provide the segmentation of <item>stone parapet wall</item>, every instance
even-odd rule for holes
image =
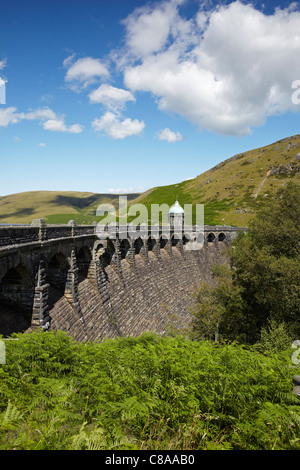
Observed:
[[[39,240],[39,228],[35,227],[5,226],[0,226],[0,247],[7,246],[23,244],[33,242]]]

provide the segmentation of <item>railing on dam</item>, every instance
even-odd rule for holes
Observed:
[[[46,224],[43,219],[36,219],[29,225],[0,225],[0,249],[6,247],[26,244],[31,243],[62,239],[69,239],[88,236],[101,238],[98,231],[97,222],[94,222],[90,225],[78,225],[73,221],[69,221],[69,223],[56,225],[52,224]],[[107,238],[111,233],[115,233],[120,238],[127,238],[146,237],[151,236],[158,237],[167,233],[166,227],[162,226],[140,226],[124,225],[120,226],[117,224],[112,227],[104,227],[101,233],[107,232]],[[246,228],[230,226],[212,226],[204,225],[203,231],[208,241],[212,241],[218,236],[223,235],[223,239],[235,238],[238,232],[247,232]],[[191,232],[197,233],[197,228],[191,227]],[[174,226],[171,230],[171,234],[175,233]],[[133,233],[139,234],[134,237]]]
[[[95,235],[95,223],[92,225],[78,225],[73,221],[71,221],[67,224],[61,224],[57,225],[51,224],[46,224],[43,219],[38,219],[33,221],[31,225],[0,225],[0,248],[8,246],[24,244],[41,241],[65,238],[66,239],[81,236]]]

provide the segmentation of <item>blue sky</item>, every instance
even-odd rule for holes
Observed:
[[[152,1],[136,0],[110,0],[34,1],[0,0],[0,87],[5,87],[6,99],[0,106],[0,195],[36,190],[85,191],[101,193],[140,192],[155,186],[170,184],[195,177],[221,161],[243,151],[266,145],[287,136],[299,133],[299,105],[296,85],[300,77],[300,6],[298,2],[274,1],[257,2],[181,0]]]

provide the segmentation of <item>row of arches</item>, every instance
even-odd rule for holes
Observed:
[[[39,282],[40,266],[35,269],[31,266],[27,264],[25,260],[20,260],[18,265],[8,268],[5,274],[0,277],[0,335],[8,336],[15,332],[22,332],[31,327],[36,291]],[[50,311],[55,303],[64,293],[66,288],[68,272],[72,267],[71,257],[61,251],[59,251],[51,256],[49,260],[43,258],[42,261],[44,276],[43,283],[49,285],[47,303]],[[91,251],[86,247],[81,247],[76,254],[77,267],[79,275],[86,277],[92,258]]]
[[[217,235],[217,236],[213,233],[209,233],[207,237],[207,241],[210,243],[215,241],[224,242],[226,239],[226,235],[222,232]]]
[[[160,249],[164,249],[166,246],[169,240],[167,237],[161,236],[158,240],[153,237],[150,237],[146,240],[144,240],[139,237],[131,244],[128,239],[123,239],[119,241],[119,247],[120,259],[126,259],[130,252],[136,255],[146,253],[146,244],[148,251],[153,251],[157,247]],[[101,255],[101,259],[106,265],[110,263],[115,254],[115,247],[111,240],[106,241],[106,248],[104,245],[100,245],[101,249],[105,251]],[[181,240],[177,236],[172,236],[170,243],[174,248],[181,241],[183,246],[187,244],[190,241],[185,237]]]
[[[160,249],[164,249],[169,241],[168,238],[162,235],[158,240],[150,236],[147,240],[148,251],[152,251],[157,243]],[[215,241],[222,242],[226,241],[226,235],[222,232],[217,235],[217,236],[213,233],[209,233],[206,239],[208,243],[214,242]],[[130,249],[130,244],[127,238],[120,242],[121,259],[125,258]],[[182,247],[188,244],[190,240],[184,236],[182,239],[174,235],[171,238],[171,246],[175,247],[180,242],[182,242]],[[144,248],[144,244],[143,239],[139,238],[134,241],[133,246],[134,253],[138,254],[142,252]],[[197,238],[193,240],[202,243],[204,239],[203,234],[199,234]]]

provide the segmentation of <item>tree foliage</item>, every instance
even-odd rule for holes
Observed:
[[[238,237],[228,251],[231,266],[230,273],[225,282],[219,272],[214,286],[200,288],[194,312],[195,316],[194,327],[201,333],[210,303],[214,302],[215,311],[222,312],[218,326],[220,337],[251,343],[259,342],[261,331],[273,319],[277,324],[286,323],[294,336],[300,336],[300,234],[299,230],[300,214],[300,187],[292,183],[279,191],[269,204],[262,207],[250,224],[248,234]],[[223,288],[228,291],[223,295],[219,295]]]
[[[203,283],[200,288],[196,289],[194,293],[195,303],[191,311],[193,318],[190,335],[192,339],[201,340],[201,339],[218,341],[219,337],[234,340],[238,339],[239,331],[239,321],[242,317],[243,307],[243,302],[241,294],[241,288],[232,282],[232,272],[226,265],[221,266],[217,265],[212,270],[214,279],[214,283]]]

